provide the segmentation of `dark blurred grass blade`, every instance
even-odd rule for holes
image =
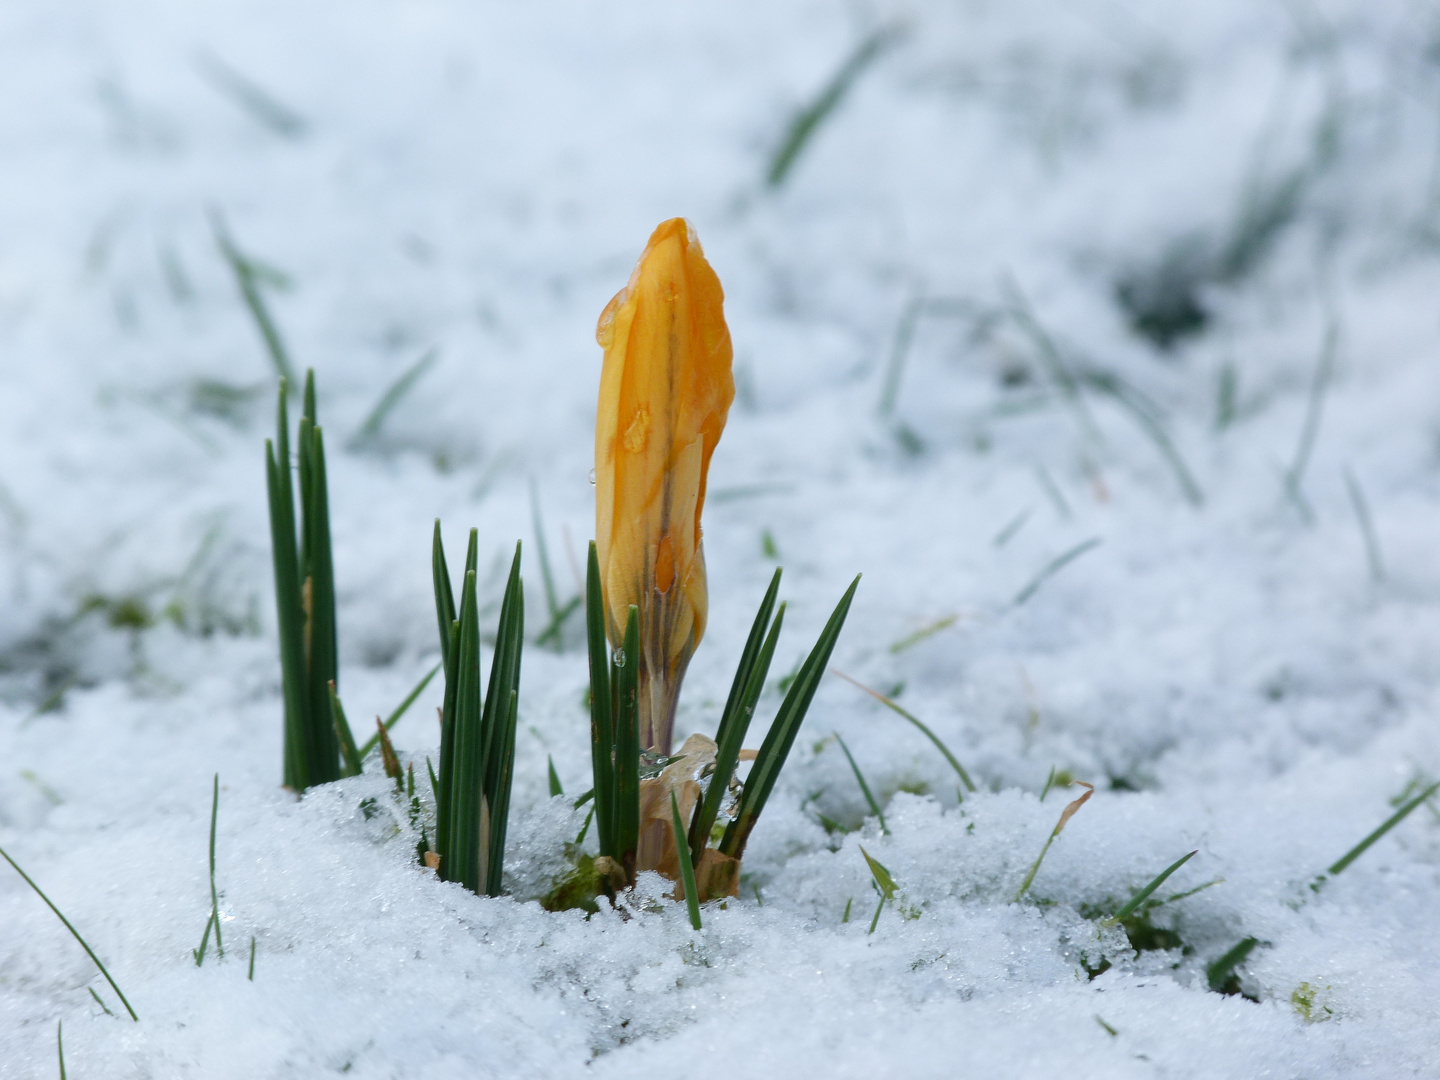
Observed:
[[[1324,401],[1332,375],[1339,337],[1339,322],[1332,315],[1327,321],[1321,348],[1311,382],[1304,418],[1294,458],[1285,475],[1284,482],[1286,491],[1307,522],[1313,521],[1313,514],[1303,492],[1303,480],[1320,426]]]
[[[1040,570],[1038,574],[1018,592],[1011,602],[1012,607],[1020,607],[1033,597],[1040,587],[1071,562],[1093,549],[1101,545],[1102,540],[1096,536],[1081,543],[1058,556]]]
[[[1210,990],[1217,993],[1223,992],[1235,969],[1245,961],[1259,942],[1255,937],[1246,937],[1206,968],[1207,983]]]
[[[1204,504],[1204,494],[1164,426],[1158,412],[1137,390],[1114,373],[1090,369],[1081,370],[1080,377],[1085,385],[1105,394],[1128,412],[1154,444],[1173,472],[1185,498],[1192,506],[1199,507]]]
[[[686,840],[686,830],[682,821],[675,794],[672,789],[671,793],[673,834],[680,866],[681,882],[684,891],[689,920],[694,930],[699,931],[702,927],[695,874],[689,846]]]
[[[256,938],[252,934],[250,945],[249,962],[247,976],[247,980],[253,982],[256,950]]]
[[[203,51],[197,58],[197,68],[209,83],[270,131],[286,139],[297,139],[303,137],[309,126],[300,114],[282,103],[266,90],[212,54]]]
[[[430,669],[384,722],[384,727],[387,732],[393,728],[441,669],[443,661]],[[358,751],[361,761],[378,744],[379,736],[377,731]]]
[[[717,753],[710,785],[692,820],[688,841],[693,860],[699,861],[708,842],[715,820],[738,763],[738,757],[772,661],[783,621],[785,606],[781,605],[771,624],[782,572],[777,568],[752,625],[716,734]]]
[[[882,834],[888,835],[889,831],[882,811],[859,767],[843,739],[838,733],[834,733],[834,737],[845,755],[848,761],[866,801],[872,812],[877,818]]]
[[[586,589],[586,617],[588,658],[590,682],[591,746],[597,834],[600,854],[615,858],[613,823],[614,787],[614,749],[615,741],[611,709],[612,696],[609,677],[611,662],[605,630],[606,611],[599,573],[596,544],[592,541],[588,551]]]
[[[885,372],[877,412],[882,417],[891,415],[895,407],[907,358],[921,319],[925,315],[948,317],[979,319],[987,317],[985,311],[978,305],[964,298],[926,297],[920,294],[908,303],[899,320]]]
[[[260,278],[255,264],[238,250],[228,233],[222,218],[217,214],[212,214],[212,225],[219,248],[234,274],[242,299],[255,322],[272,363],[279,377],[293,384],[295,380],[292,366],[282,339],[260,292]]]
[[[745,785],[736,817],[727,828],[719,848],[721,853],[738,860],[774,786],[815,693],[843,626],[860,579],[858,574],[835,609],[811,652],[795,677],[758,753]]]
[[[431,368],[439,356],[439,348],[431,348],[414,364],[401,374],[381,396],[351,441],[351,446],[359,446],[376,440],[387,417],[399,403]]]
[[[1351,470],[1347,468],[1344,473],[1347,490],[1364,541],[1369,571],[1371,580],[1377,583],[1383,581],[1385,576],[1380,546],[1366,499],[1358,481]]]
[[[544,528],[536,485],[532,477],[529,487],[532,515],[532,524],[537,546],[537,551],[548,615],[552,622],[557,618],[561,608],[550,565],[547,547],[544,537]]]
[[[874,698],[912,724],[931,741],[945,758],[969,792],[973,792],[977,790],[968,773],[946,746],[930,728],[890,698],[861,683],[839,670],[831,668],[831,672]]]
[[[1112,916],[1101,921],[1102,926],[1115,926],[1128,917],[1143,903],[1175,872],[1197,853],[1198,849],[1186,854],[1157,875],[1150,883],[1140,890]]]
[[[844,62],[815,100],[795,117],[784,139],[771,161],[766,177],[767,185],[774,189],[783,182],[795,161],[817,130],[836,108],[858,77],[900,35],[895,27],[884,27],[868,35]]]
[[[133,1020],[138,1022],[138,1017],[125,996],[98,957],[72,924],[41,889],[4,849],[0,847],[0,854],[47,905],[86,952],[124,1005]]]
[[[954,625],[958,620],[958,615],[949,615],[937,620],[929,625],[925,626],[890,645],[888,651],[893,655],[903,652],[934,635],[943,631]]]

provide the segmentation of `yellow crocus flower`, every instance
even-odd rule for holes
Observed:
[[[641,747],[669,755],[677,694],[691,655],[703,635],[708,607],[700,522],[709,463],[724,426],[734,394],[731,339],[723,314],[723,290],[688,222],[677,217],[661,224],[653,233],[626,287],[609,302],[597,324],[597,340],[604,350],[596,430],[597,553],[608,609],[607,628],[612,644],[619,646],[629,605],[637,605],[640,615],[639,718]]]

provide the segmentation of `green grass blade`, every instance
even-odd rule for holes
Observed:
[[[237,249],[227,232],[222,220],[217,215],[212,217],[212,224],[220,251],[233,272],[244,303],[251,315],[260,333],[267,352],[280,378],[294,383],[293,369],[281,337],[259,290],[260,281],[254,264]]]
[[[107,1016],[115,1016],[103,1000],[92,987],[86,987],[93,999],[102,1009]]]
[[[1435,782],[1405,803],[1384,822],[1338,860],[1328,868],[1327,873],[1332,876],[1342,872],[1371,846],[1397,825],[1414,810],[1440,790],[1440,782]]]
[[[550,797],[564,796],[563,787],[553,762],[553,756],[547,755],[547,777]]]
[[[1087,540],[1066,551],[1052,560],[1024,587],[1016,594],[1011,603],[1011,607],[1019,607],[1031,599],[1044,583],[1073,561],[1101,544],[1102,540],[1097,537]]]
[[[203,966],[203,961],[207,953],[210,936],[215,924],[214,917],[212,913],[207,918],[205,923],[201,942],[197,948],[191,951],[196,968]]]
[[[1059,836],[1070,819],[1088,800],[1093,794],[1093,785],[1080,781],[1075,781],[1088,790],[1082,795],[1065,806],[1056,825],[1048,837],[1039,854],[1030,867],[1014,899],[1016,904],[1026,895],[1054,841]]]
[[[256,938],[252,934],[250,945],[249,962],[248,967],[247,980],[253,982],[256,950]]]
[[[387,732],[391,730],[430,683],[443,666],[443,661],[430,669],[383,723]],[[370,737],[358,752],[362,761],[378,743],[380,737],[378,733]]]
[[[623,646],[619,654],[622,661],[615,664],[611,676],[615,705],[615,753],[612,825],[617,860],[624,869],[628,880],[633,881],[639,829],[639,760],[640,752],[637,683],[640,654],[638,608],[632,604],[629,609]]]
[[[1139,391],[1114,373],[1093,369],[1085,369],[1079,374],[1083,384],[1108,396],[1131,416],[1151,440],[1174,474],[1187,501],[1196,508],[1204,504],[1204,494],[1164,426],[1156,408],[1142,397]]]
[[[596,544],[592,541],[589,546],[587,565],[586,614],[587,640],[590,683],[591,743],[597,834],[600,854],[615,858],[613,823],[614,789],[614,752],[615,740],[611,708],[612,696],[609,677],[611,662],[605,628],[606,610],[599,573]]]
[[[308,749],[304,734],[306,726],[304,631],[293,505],[289,499],[288,464],[283,458],[278,462],[272,444],[266,440],[267,482],[284,710],[284,785],[294,791],[304,791],[308,774]],[[284,421],[283,388],[280,420]]]
[[[221,959],[224,953],[218,909],[218,893],[215,880],[215,854],[218,816],[218,771],[213,777],[212,802],[212,811],[209,834],[209,856],[208,861],[212,909],[211,917],[214,923],[217,953]]]
[[[898,887],[888,869],[875,859],[861,846],[860,850],[884,899],[893,900],[898,890]]]
[[[1175,872],[1199,851],[1190,852],[1176,861],[1159,874],[1146,886],[1140,890],[1112,916],[1101,921],[1102,926],[1114,926],[1126,919],[1143,903]]]
[[[57,1049],[59,1073],[60,1080],[67,1080],[67,1076],[63,1046],[63,1021],[57,1021]]]
[[[1206,968],[1208,988],[1214,992],[1220,993],[1237,967],[1245,961],[1259,942],[1255,937],[1246,937]]]
[[[434,364],[439,354],[438,348],[431,348],[414,364],[405,371],[382,395],[364,421],[352,442],[352,446],[362,445],[377,439],[387,416],[412,389]]]
[[[866,38],[844,62],[815,100],[796,116],[770,163],[766,178],[767,185],[774,188],[782,184],[795,161],[818,129],[839,104],[854,82],[898,35],[893,28],[886,27],[876,31]]]
[[[481,850],[481,803],[484,767],[481,725],[480,649],[475,573],[467,570],[462,588],[457,651],[454,737],[449,784],[449,850],[442,853],[442,869],[447,880],[457,881],[473,891],[480,891],[483,854]]]
[[[552,623],[556,620],[561,609],[551,570],[547,547],[544,537],[544,528],[539,503],[538,492],[533,477],[529,487],[532,515],[532,520],[547,610]]]
[[[335,594],[329,523],[327,482],[322,430],[318,426],[310,428],[310,489],[306,515],[306,529],[311,541],[308,570],[311,589],[310,600],[308,706],[311,769],[308,786],[332,781],[340,777],[340,750],[330,712],[330,683],[338,684]]]
[[[866,934],[873,934],[878,924],[878,920],[886,902],[893,900],[899,889],[888,870],[870,855],[862,846],[860,850],[865,859],[880,894],[880,899]],[[848,920],[849,906],[847,902],[846,919]]]
[[[869,807],[878,820],[882,834],[888,835],[889,831],[885,821],[883,813],[867,782],[843,739],[838,733],[834,733],[834,737],[847,759]]]
[[[721,804],[737,767],[740,752],[773,658],[783,624],[785,605],[781,603],[759,654],[751,661],[748,682],[732,713],[727,713],[720,726],[715,767],[706,795],[692,822],[690,840],[692,855],[697,859],[702,855],[708,841]],[[762,604],[761,614],[768,616],[767,605]],[[773,590],[766,598],[773,597]]]
[[[878,692],[833,667],[831,672],[866,693],[909,722],[930,740],[945,758],[969,792],[973,792],[977,790],[968,773],[948,748],[928,726],[889,697]]]
[[[487,730],[485,772],[485,791],[491,811],[487,878],[489,895],[501,895],[504,849],[513,776],[516,731],[518,720],[518,696],[524,640],[524,580],[520,577],[521,547],[518,543],[502,605],[497,640],[483,722]]]
[[[745,785],[736,819],[728,826],[719,851],[738,860],[773,788],[815,693],[843,626],[860,579],[857,575],[832,614],[814,647],[790,685],[789,689],[760,749]]]
[[[552,645],[558,650],[561,645],[561,633],[570,616],[580,609],[582,601],[579,595],[572,597],[561,606],[535,640],[538,645]]]
[[[489,868],[487,876],[487,890],[489,896],[500,896],[503,892],[503,865],[513,778],[514,743],[518,720],[518,691],[512,691],[509,696],[509,704],[506,727],[502,735],[500,772],[490,820],[489,837]]]
[[[679,860],[682,886],[684,891],[689,920],[694,930],[699,931],[702,927],[695,874],[685,830],[674,791],[671,792],[673,834]]]
[[[1332,314],[1326,325],[1324,338],[1311,384],[1302,428],[1293,461],[1284,478],[1286,490],[1308,520],[1311,515],[1303,493],[1303,480],[1319,429],[1325,398],[1333,371],[1339,337],[1339,324]]]
[[[1367,502],[1360,484],[1351,470],[1347,468],[1344,473],[1347,490],[1364,542],[1368,566],[1371,580],[1377,583],[1384,580],[1385,574],[1381,550]]]
[[[197,60],[197,68],[217,90],[224,94],[262,125],[281,137],[295,140],[304,136],[308,128],[308,122],[294,110],[276,99],[272,94],[212,54],[205,52]]]
[[[432,543],[432,572],[442,663],[448,662],[451,649],[451,628],[457,617],[452,586],[442,541],[440,520],[436,518]],[[447,680],[454,677],[447,667]]]
[[[362,761],[365,754],[357,750],[351,728],[335,689],[335,684],[332,682],[328,685],[332,720],[340,750],[342,763],[341,772],[342,777],[351,777],[361,775],[363,771]],[[367,743],[368,750],[371,743]]]
[[[98,957],[72,924],[41,889],[4,849],[0,847],[0,854],[47,905],[81,946],[94,963],[124,1005],[133,1020],[138,1022],[138,1017],[125,996]]]

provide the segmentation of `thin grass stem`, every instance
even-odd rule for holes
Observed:
[[[379,399],[351,441],[352,448],[378,439],[385,420],[390,413],[430,369],[438,358],[440,350],[436,347],[430,349],[395,380]]]
[[[1018,592],[1011,602],[1011,608],[1018,608],[1030,600],[1041,587],[1067,565],[1086,553],[1102,544],[1102,538],[1094,537],[1082,542],[1058,556],[1042,568],[1038,574]]]
[[[95,953],[67,918],[40,888],[3,848],[0,848],[0,854],[47,905],[90,957],[117,995],[134,1021],[138,1023],[138,1017],[125,996]]]
[[[931,741],[948,762],[968,791],[973,793],[977,790],[968,773],[947,747],[931,729],[916,717],[890,698],[867,686],[835,668],[830,668],[831,672],[872,697],[912,724]]]
[[[1017,903],[1027,894],[1047,853],[1070,819],[1093,794],[1094,786],[1079,780],[1073,782],[1087,789],[1085,793],[1065,806],[1056,825],[1047,838],[1039,854],[1029,869],[1013,901]]]
[[[684,891],[689,919],[693,929],[697,931],[702,929],[697,886],[690,850],[675,794],[672,789],[671,793],[673,834],[679,860],[681,876],[681,884]]]
[[[858,77],[898,36],[896,28],[886,27],[874,32],[860,43],[813,102],[796,116],[771,161],[766,177],[767,186],[775,188],[781,185],[800,154],[817,130],[835,109]]]
[[[425,689],[443,666],[443,661],[430,669],[384,722],[384,727],[387,732],[391,730]],[[378,745],[380,736],[377,730],[358,751],[361,761]]]
[[[1379,826],[1328,868],[1327,873],[1331,876],[1339,874],[1358,858],[1376,842],[1408,816],[1411,812],[1424,803],[1440,789],[1440,781],[1437,781],[1406,802]]]
[[[1370,576],[1372,581],[1378,583],[1384,580],[1385,575],[1380,546],[1366,499],[1358,481],[1351,470],[1347,468],[1344,473],[1347,490],[1364,542]]]
[[[1183,856],[1164,870],[1136,894],[1112,916],[1101,921],[1102,926],[1116,926],[1131,915],[1143,903],[1175,872],[1197,853],[1198,849]]]
[[[1303,480],[1319,430],[1325,397],[1333,371],[1339,336],[1338,320],[1332,316],[1327,321],[1324,336],[1309,390],[1306,410],[1293,461],[1284,478],[1286,492],[1308,522],[1313,520],[1313,514],[1303,492]]]
[[[879,826],[882,834],[888,835],[889,831],[882,811],[859,767],[843,739],[838,733],[834,733],[834,737],[847,759],[869,807],[878,820]]]
[[[214,774],[212,792],[212,810],[209,834],[208,862],[212,908],[211,918],[214,924],[217,953],[223,960],[224,953],[218,909],[218,894],[215,878],[216,860],[215,856],[218,814],[218,772]]]

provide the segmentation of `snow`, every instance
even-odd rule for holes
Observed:
[[[722,1067],[755,1076],[1436,1077],[1440,829],[1424,806],[1317,893],[1309,883],[1386,816],[1409,782],[1440,773],[1440,570],[1432,556],[1440,512],[1440,260],[1440,14],[1411,0],[1177,4],[1156,0],[714,5],[412,2],[74,3],[0,9],[0,840],[84,934],[137,1009],[136,1025],[59,921],[8,867],[0,867],[0,1076],[54,1077],[56,1022],[63,1021],[69,1075],[117,1078],[603,1076]],[[918,731],[844,681],[827,678],[746,855],[741,898],[705,908],[702,932],[647,878],[620,911],[546,913],[537,905],[584,817],[546,791],[548,755],[572,797],[589,786],[584,654],[573,625],[564,652],[526,649],[506,898],[480,899],[419,869],[407,812],[375,774],[290,796],[280,789],[280,696],[260,450],[273,425],[273,371],[216,248],[211,215],[293,287],[266,294],[296,365],[316,368],[329,445],[343,696],[353,723],[390,710],[435,662],[428,536],[440,516],[451,552],[478,526],[484,597],[498,598],[503,560],[522,539],[532,627],[543,608],[528,492],[534,479],[562,600],[594,524],[589,474],[599,356],[593,325],[660,219],[688,216],[725,285],[740,394],[714,462],[705,523],[711,623],[688,674],[676,735],[711,731],[777,549],[791,606],[774,671],[790,671],[855,573],[865,574],[833,665],[896,698],[945,740],[982,789],[957,801],[955,774]],[[1116,285],[1154,279],[1167,259],[1195,268],[1207,326],[1163,352],[1130,329]],[[869,32],[893,24],[904,35],[863,73],[775,191],[762,178],[787,124]],[[1091,384],[1074,404],[1047,372],[1042,336],[1072,369],[1106,372],[1146,396],[1204,498],[1196,506],[1136,416]],[[1190,849],[1162,895],[1224,880],[1156,911],[1185,947],[1137,952],[1098,919]],[[1055,842],[1022,903],[1014,895],[1074,787],[1039,795],[1053,766],[1098,788]],[[347,445],[385,388],[432,346],[440,356],[369,445]],[[221,784],[216,855],[225,955],[192,960],[210,908],[207,849],[212,774]],[[241,73],[304,120],[299,133],[269,128],[223,89],[218,64]],[[394,730],[416,772],[436,753],[438,682]],[[1220,271],[1266,197],[1294,195],[1257,257]],[[915,322],[892,415],[876,415],[900,324],[917,299],[932,304]],[[1260,941],[1238,973],[1247,997],[1210,992],[1205,967],[1246,936]],[[1296,494],[1287,493],[1328,333],[1334,362]],[[902,893],[867,933],[876,900],[860,845],[893,873]],[[106,623],[124,599],[186,616],[138,629]],[[886,811],[883,834],[831,733],[842,734]],[[1382,561],[1374,575],[1346,476],[1364,493]],[[1238,387],[1232,423],[1216,422],[1225,371]],[[1099,539],[1017,604],[1043,567]]]

